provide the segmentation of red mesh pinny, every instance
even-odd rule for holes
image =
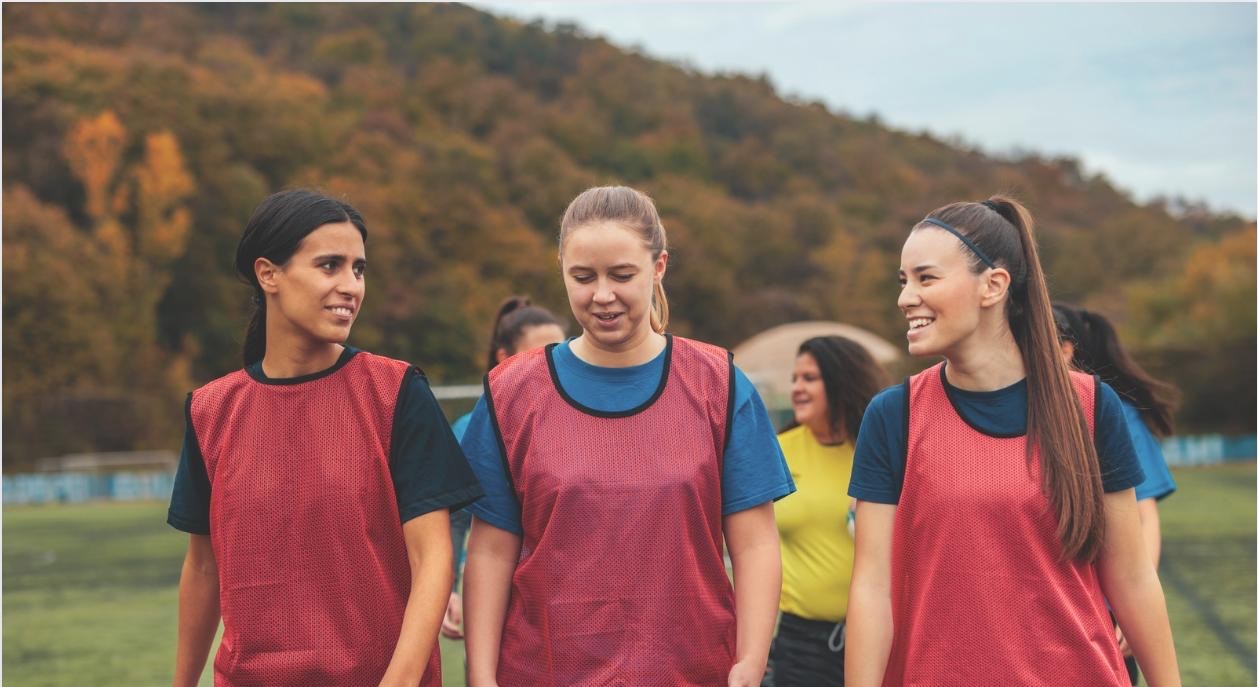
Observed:
[[[522,511],[523,542],[513,579],[496,676],[503,687],[580,686],[684,687],[725,685],[735,652],[734,599],[723,561],[721,470],[730,402],[732,364],[726,350],[669,336],[662,389],[644,407],[621,413],[599,413],[578,407],[558,389],[549,349],[522,354],[489,374],[490,400]]]
[[[1061,550],[1056,534],[1057,519],[1041,489],[1038,451],[1028,470],[1025,435],[994,438],[971,427],[953,408],[943,384],[942,363],[910,378],[906,473],[894,525],[892,565],[893,642],[883,685],[982,686],[1119,686],[1128,680],[1094,566],[1076,561],[1059,562]],[[1071,378],[1090,429],[1094,425],[1095,378],[1072,372]]]
[[[410,571],[388,461],[395,404],[408,364],[359,351],[341,369],[305,382],[265,384],[239,370],[193,392],[191,414],[212,487],[210,509],[211,539],[219,571],[223,638],[214,662],[215,686],[377,686],[394,652],[410,587]],[[438,650],[434,649],[422,686],[441,685]]]

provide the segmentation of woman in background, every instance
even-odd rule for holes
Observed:
[[[486,372],[517,353],[565,340],[564,325],[549,310],[532,304],[528,297],[517,295],[504,299],[497,312],[489,343]],[[454,581],[441,629],[442,634],[453,639],[463,638],[462,599],[459,589],[461,566],[465,550],[465,541],[471,522],[471,512],[465,509],[450,514],[453,547]],[[461,440],[472,414],[468,412],[454,421],[451,427],[456,439]]]
[[[1176,490],[1176,485],[1164,457],[1158,440],[1173,433],[1173,415],[1177,405],[1178,393],[1174,387],[1153,377],[1140,366],[1121,345],[1114,327],[1103,315],[1058,302],[1052,307],[1065,360],[1083,372],[1096,375],[1118,393],[1129,432],[1145,478],[1135,489],[1142,538],[1156,570],[1160,560],[1161,541],[1158,502]],[[1118,627],[1118,638],[1133,685],[1137,684],[1139,671],[1126,639]]]
[[[837,335],[812,338],[800,344],[793,369],[791,396],[794,421],[778,438],[798,492],[776,504],[775,513],[781,541],[783,580],[778,631],[773,643],[764,687],[819,687],[843,684],[844,623],[854,553],[852,537],[846,522],[848,511],[846,493],[851,475],[854,446],[866,406],[874,395],[887,384],[887,375],[862,345]]]

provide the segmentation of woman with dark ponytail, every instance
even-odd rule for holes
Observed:
[[[527,296],[517,295],[506,298],[499,307],[494,322],[489,343],[486,372],[517,353],[564,341],[566,328],[550,310],[532,304]],[[453,639],[462,639],[462,597],[458,590],[460,579],[460,565],[465,549],[465,542],[471,523],[471,511],[461,510],[451,515],[451,535],[454,551],[454,590],[451,592],[441,630],[442,634]],[[461,440],[473,413],[469,412],[454,420],[451,427],[456,438]]]
[[[1142,469],[1147,478],[1135,490],[1143,540],[1156,570],[1159,563],[1161,544],[1158,502],[1175,491],[1176,485],[1165,460],[1158,439],[1173,434],[1173,415],[1178,402],[1178,392],[1174,387],[1153,377],[1140,366],[1121,345],[1114,327],[1104,316],[1072,305],[1055,303],[1053,309],[1064,359],[1082,372],[1095,375],[1113,387],[1120,397],[1124,416]],[[1139,673],[1128,644],[1120,629],[1118,635],[1133,685],[1137,683]]]
[[[1062,357],[1029,212],[1012,198],[994,197],[981,203],[957,202],[935,210],[913,228],[902,250],[899,305],[907,320],[909,353],[918,356],[941,356],[944,361],[875,396],[862,420],[849,494],[857,500],[855,563],[849,597],[846,673],[848,686],[919,684],[1124,685],[1128,680],[1104,600],[1108,598],[1152,686],[1180,684],[1163,593],[1140,536],[1133,488],[1143,480],[1116,393],[1097,378],[1069,371]]]
[[[314,685],[441,685],[437,631],[452,579],[447,509],[464,506],[482,493],[447,426],[423,374],[413,366],[344,345],[365,298],[366,223],[347,203],[307,190],[287,190],[266,198],[251,216],[237,249],[236,271],[251,288],[256,310],[245,337],[244,367],[190,393],[186,406],[187,427],[168,518],[169,525],[191,534],[181,576],[175,685],[197,685],[221,617],[224,635],[214,663],[215,684]]]

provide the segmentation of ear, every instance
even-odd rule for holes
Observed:
[[[667,266],[669,254],[667,250],[663,250],[655,261],[653,266],[654,272],[654,281],[661,281],[665,274]]]
[[[498,347],[495,352],[495,359],[497,363],[501,363],[511,356],[504,347]]]
[[[998,267],[987,270],[981,280],[981,306],[986,307],[1002,304],[1008,296],[1009,288],[1011,284],[1011,276],[1005,268]]]
[[[282,270],[280,266],[276,265],[268,259],[264,257],[258,257],[253,264],[255,275],[262,290],[268,294],[273,294],[278,292],[278,280]]]

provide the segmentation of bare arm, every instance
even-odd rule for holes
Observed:
[[[1141,532],[1147,552],[1150,556],[1155,570],[1159,567],[1160,560],[1161,543],[1160,528],[1160,518],[1156,499],[1149,498],[1137,501]]]
[[[520,537],[474,517],[468,544],[468,556],[464,576],[464,616],[469,684],[473,687],[495,687],[499,651],[510,592],[511,579],[518,561],[521,544]]]
[[[1104,496],[1105,538],[1097,565],[1103,592],[1109,601],[1150,687],[1179,686],[1181,682],[1162,588],[1145,546],[1133,488]]]
[[[860,501],[857,506],[854,567],[849,592],[846,643],[845,684],[851,687],[878,687],[882,684],[893,638],[893,620],[891,606],[891,559],[893,530],[896,506]]]
[[[434,647],[453,579],[451,545],[449,535],[449,517],[447,509],[439,509],[408,520],[402,526],[411,572],[411,586],[397,643],[389,665],[380,685],[415,686],[422,679]]]
[[[176,665],[173,683],[174,687],[195,687],[204,669],[210,648],[219,624],[220,617],[218,569],[209,536],[193,534],[190,538],[180,578]]]
[[[724,532],[731,560],[733,564],[737,636],[735,663],[727,680],[730,687],[751,687],[760,685],[766,665],[781,593],[781,567],[780,548],[772,501],[724,517]]]

